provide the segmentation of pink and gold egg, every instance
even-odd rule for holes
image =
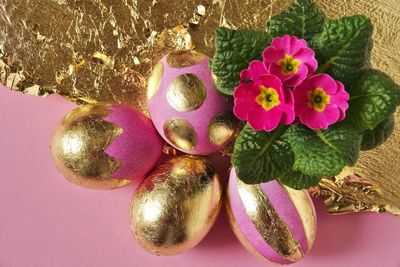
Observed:
[[[233,137],[236,121],[232,112],[232,106],[220,95],[216,89],[212,74],[208,66],[209,58],[203,54],[195,51],[179,50],[164,56],[154,69],[149,79],[147,96],[150,115],[157,130],[166,141],[177,149],[190,154],[210,154],[223,148]]]
[[[153,126],[150,120],[139,112],[124,105],[106,105],[97,104],[81,106],[73,110],[65,116],[55,131],[51,145],[52,154],[57,168],[69,181],[87,188],[100,189],[111,189],[120,187],[132,182],[139,183],[153,167],[161,156],[163,143]]]
[[[315,238],[317,226],[316,214],[313,204],[307,191],[303,190],[295,190],[285,186],[276,181],[254,185],[249,185],[244,183],[238,178],[234,169],[232,168],[227,193],[226,203],[230,224],[235,234],[241,243],[250,253],[259,258],[270,263],[281,264],[290,264],[301,260],[310,250],[313,244]]]

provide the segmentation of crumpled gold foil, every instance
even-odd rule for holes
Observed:
[[[328,213],[333,214],[343,214],[355,212],[364,212],[368,211],[375,212],[390,212],[396,215],[400,215],[400,208],[392,205],[390,205],[386,195],[382,194],[382,188],[375,184],[356,175],[352,174],[341,178],[339,177],[335,177],[328,179],[322,179],[318,186],[309,190],[312,196],[316,198],[323,198],[324,202],[327,207]]]
[[[285,9],[293,0],[204,0],[182,1],[160,0],[156,1],[142,0],[133,1],[93,0],[82,1],[70,0],[0,0],[0,82],[15,90],[30,94],[43,96],[53,93],[58,93],[77,103],[96,102],[125,103],[137,108],[148,115],[145,96],[146,80],[161,56],[175,49],[196,49],[211,57],[214,51],[214,31],[216,27],[263,29],[270,17]],[[361,14],[371,17],[375,27],[373,38],[372,66],[390,75],[396,82],[400,84],[400,74],[398,67],[400,36],[397,31],[400,27],[400,6],[397,0],[372,0],[354,1],[332,0],[316,0],[317,3],[330,18]],[[349,174],[356,174],[380,186],[382,196],[391,206],[400,207],[400,165],[397,148],[400,142],[400,132],[396,129],[391,139],[379,148],[369,152],[362,153],[359,161]],[[396,125],[400,119],[400,115],[396,112]]]

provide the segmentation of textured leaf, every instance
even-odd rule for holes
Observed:
[[[312,176],[306,175],[300,172],[294,171],[292,171],[285,174],[280,178],[279,179],[282,183],[294,189],[300,190],[301,189],[305,189],[318,185],[318,184],[321,179],[321,177]]]
[[[269,31],[273,37],[282,36],[286,34],[290,35],[294,35],[300,38],[304,38],[305,40],[310,41],[314,35],[322,32],[324,24],[325,16],[324,14],[314,2],[313,0],[295,0],[294,3],[281,13],[271,18],[267,26]]]
[[[354,127],[348,124],[341,123],[331,126],[328,130],[322,131],[314,131],[302,125],[296,125],[291,127],[287,134],[288,139],[295,155],[295,161],[293,170],[298,171],[307,175],[318,177],[327,177],[336,175],[341,172],[343,168],[347,165],[351,166],[355,164],[360,150],[361,136]]]
[[[238,30],[236,31],[221,27],[216,30],[216,51],[213,59],[210,65],[212,71],[217,78],[217,86],[218,90],[225,94],[232,95],[240,80],[240,72],[244,69],[246,69],[251,61],[257,59],[261,59],[263,50],[271,43],[272,39],[268,33],[264,32],[258,32],[246,30]]]
[[[350,107],[347,113],[349,118],[359,131],[376,128],[375,127],[393,113],[399,103],[400,95],[400,87],[392,81],[390,77],[376,70],[370,70],[364,74],[354,86],[348,89],[351,96],[349,101]]]
[[[363,137],[361,145],[361,149],[364,150],[370,150],[375,148],[379,146],[385,142],[390,136],[393,132],[394,128],[394,117],[392,114],[391,116],[383,121],[379,124],[373,129],[371,130],[367,130],[363,132]]]
[[[232,162],[239,177],[244,182],[250,184],[266,182],[273,180],[279,177],[285,172],[291,169],[294,161],[294,156],[289,143],[282,136],[287,128],[282,126],[278,127],[275,131],[271,132],[260,131],[258,132],[253,130],[250,126],[246,125],[236,140]]]
[[[317,72],[324,72],[329,74],[349,87],[369,66],[370,52],[372,46],[372,42],[371,38],[373,27],[369,18],[362,16],[353,16],[351,17],[346,17],[336,20],[326,20],[324,27],[323,32],[313,40],[313,45],[316,52],[316,56],[320,66]]]

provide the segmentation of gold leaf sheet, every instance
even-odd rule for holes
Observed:
[[[0,0],[0,82],[15,90],[36,95],[59,93],[76,102],[96,102],[125,103],[138,108],[147,114],[145,99],[146,79],[161,56],[170,50],[194,47],[212,57],[214,49],[214,29],[219,26],[225,26],[233,29],[240,28],[265,29],[265,25],[270,17],[286,8],[293,0],[204,0],[182,1],[160,0],[156,1],[144,0],[131,1],[99,0]],[[375,27],[373,38],[372,66],[389,74],[396,82],[400,83],[399,61],[400,53],[398,46],[400,42],[400,6],[397,0],[316,0],[329,18],[337,18],[348,15],[362,14],[371,17]],[[400,141],[400,133],[397,126],[394,134],[384,145],[373,151],[362,153],[358,164],[353,169],[348,170],[348,174],[357,174],[381,186],[383,197],[392,205],[400,207],[400,161],[398,155],[398,148]],[[396,112],[396,126],[399,125],[400,114]]]

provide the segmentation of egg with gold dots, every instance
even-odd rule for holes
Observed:
[[[148,82],[147,98],[150,115],[157,130],[166,141],[177,149],[186,153],[203,155],[215,152],[223,148],[233,137],[236,124],[236,120],[232,112],[232,107],[216,89],[212,73],[208,66],[209,58],[200,52],[190,50],[178,50],[164,56],[154,68]]]

